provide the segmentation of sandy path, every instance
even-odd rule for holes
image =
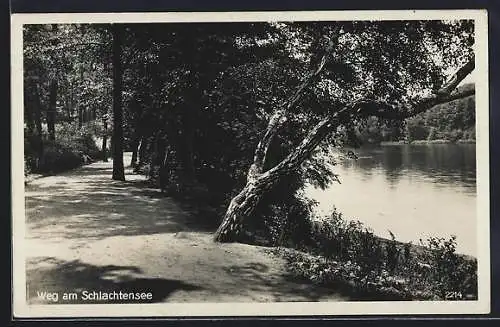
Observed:
[[[266,252],[264,248],[241,244],[218,244],[211,241],[211,228],[203,227],[203,218],[184,210],[170,198],[160,196],[159,191],[147,187],[142,176],[135,175],[127,169],[126,182],[111,181],[111,163],[98,162],[60,175],[35,179],[26,188],[26,203],[27,217],[26,234],[28,303],[53,303],[37,297],[37,292],[75,292],[81,295],[84,290],[95,291],[151,292],[153,297],[150,302],[257,302],[280,301],[341,301],[349,299],[329,289],[295,281],[287,275],[283,260]],[[83,299],[77,298],[66,302],[81,303]]]

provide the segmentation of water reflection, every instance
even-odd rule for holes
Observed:
[[[420,238],[425,239],[431,236],[446,237],[457,235],[457,248],[459,252],[475,255],[476,249],[476,228],[477,224],[476,203],[476,168],[475,145],[468,144],[460,145],[446,144],[442,145],[399,145],[357,149],[358,160],[341,159],[333,169],[342,179],[342,184],[333,183],[327,190],[321,190],[309,187],[307,191],[309,196],[319,202],[319,210],[325,214],[335,205],[347,218],[361,221],[377,234],[385,237],[389,236],[388,230],[394,233],[399,240],[417,242]]]
[[[374,174],[384,174],[389,185],[394,188],[401,178],[407,177],[422,178],[440,184],[458,184],[469,192],[475,193],[476,181],[476,161],[474,144],[446,144],[424,145],[409,145],[390,145],[379,147],[357,149],[356,152],[358,156],[358,160],[342,160],[340,163],[343,168],[356,170],[365,177],[369,177]]]

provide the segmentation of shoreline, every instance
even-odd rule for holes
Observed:
[[[384,141],[379,143],[380,146],[397,145],[421,145],[442,144],[476,144],[476,140],[466,140],[468,139],[454,141],[442,139],[437,139],[435,140],[416,140],[409,142],[403,140],[399,141]]]
[[[454,250],[453,239],[438,238],[431,240],[429,244],[418,244],[403,242],[394,238],[390,239],[371,234],[372,239],[357,235],[356,231],[348,231],[349,237],[345,238],[345,231],[340,233],[342,239],[347,240],[347,246],[358,253],[355,257],[342,257],[342,253],[334,254],[327,252],[320,246],[293,247],[283,246],[272,247],[270,251],[285,258],[288,264],[288,270],[295,278],[310,281],[316,284],[343,290],[349,294],[353,294],[367,301],[374,301],[382,299],[389,301],[433,300],[477,300],[477,257],[458,253]],[[358,251],[356,247],[372,243],[373,248],[366,252],[369,247]],[[453,272],[460,272],[460,276],[455,276]],[[334,246],[335,243],[326,243]]]

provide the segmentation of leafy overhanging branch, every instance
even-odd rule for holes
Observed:
[[[434,94],[423,99],[410,108],[395,108],[386,103],[371,101],[355,101],[318,122],[315,126],[304,139],[299,146],[277,165],[260,176],[257,181],[277,180],[282,174],[299,166],[303,161],[307,159],[317,145],[331,132],[344,121],[355,116],[375,116],[390,119],[404,119],[425,111],[433,107],[438,104],[444,103],[474,94],[474,90],[470,90],[458,93],[453,93],[453,91],[464,78],[471,73],[474,68],[474,58],[472,58],[462,67]]]
[[[410,107],[401,107],[396,104],[391,104],[387,102],[368,99],[364,99],[353,101],[331,115],[323,119],[311,130],[298,147],[276,166],[264,173],[263,168],[270,143],[286,120],[286,116],[294,107],[302,95],[304,90],[312,84],[330,58],[330,54],[334,44],[331,39],[329,45],[316,68],[304,80],[284,106],[274,112],[269,122],[265,133],[255,151],[254,160],[249,170],[248,177],[248,182],[278,178],[281,173],[299,165],[330,132],[340,124],[343,119],[347,119],[346,115],[362,117],[373,116],[393,120],[402,120],[426,111],[439,104],[445,103],[475,94],[475,89],[458,92],[453,92],[462,80],[472,72],[475,66],[473,55],[467,63],[455,72],[442,87],[433,94],[416,102]]]
[[[393,120],[401,120],[412,117],[418,114],[426,111],[437,105],[445,103],[476,94],[474,89],[454,92],[461,81],[473,71],[475,66],[474,57],[472,56],[467,63],[455,72],[442,87],[433,94],[417,101],[410,107],[401,107],[397,105],[382,101],[370,100],[363,99],[355,102],[349,106],[355,108],[359,116],[375,116],[381,118]]]

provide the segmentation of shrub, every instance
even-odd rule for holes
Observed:
[[[36,153],[36,148],[32,145],[34,141],[32,136],[28,135],[28,136],[24,138],[24,173],[25,177],[30,174],[33,170],[33,168],[37,166]]]
[[[70,149],[59,143],[55,142],[46,142],[44,145],[44,151],[43,156],[40,160],[38,168],[38,172],[45,173],[52,173],[59,172],[71,169],[79,166],[83,161],[79,154],[77,152]]]
[[[372,231],[364,227],[360,222],[344,220],[341,214],[334,210],[330,216],[314,222],[308,247],[303,247],[301,251],[290,249],[280,249],[280,254],[287,259],[289,269],[295,276],[319,283],[330,285],[348,287],[349,291],[364,297],[399,300],[403,299],[440,300],[450,299],[450,294],[455,296],[454,300],[477,298],[477,263],[475,259],[456,254],[456,237],[447,240],[443,238],[430,238],[419,245],[398,242],[394,234],[390,231],[391,239],[385,239],[375,236]]]
[[[100,152],[94,141],[93,137],[90,130],[76,128],[74,124],[63,123],[57,126],[56,141],[43,140],[43,154],[41,158],[37,158],[37,147],[36,140],[29,136],[25,138],[25,172],[52,173],[60,172],[75,168],[85,163],[89,157],[94,159],[99,157]]]
[[[473,258],[467,258],[456,253],[456,237],[453,236],[449,239],[430,237],[425,244],[429,250],[422,253],[422,260],[428,263],[430,267],[429,272],[431,276],[433,283],[431,283],[433,292],[439,294],[440,298],[446,298],[448,294],[462,294],[462,296],[471,298],[477,294],[477,261]]]
[[[263,232],[262,236],[268,240],[273,246],[283,246],[301,248],[305,247],[311,238],[311,232],[312,226],[309,217],[311,209],[311,202],[306,199],[299,194],[287,199],[280,204],[270,204],[265,208],[261,208],[260,214],[262,223],[260,227]]]

